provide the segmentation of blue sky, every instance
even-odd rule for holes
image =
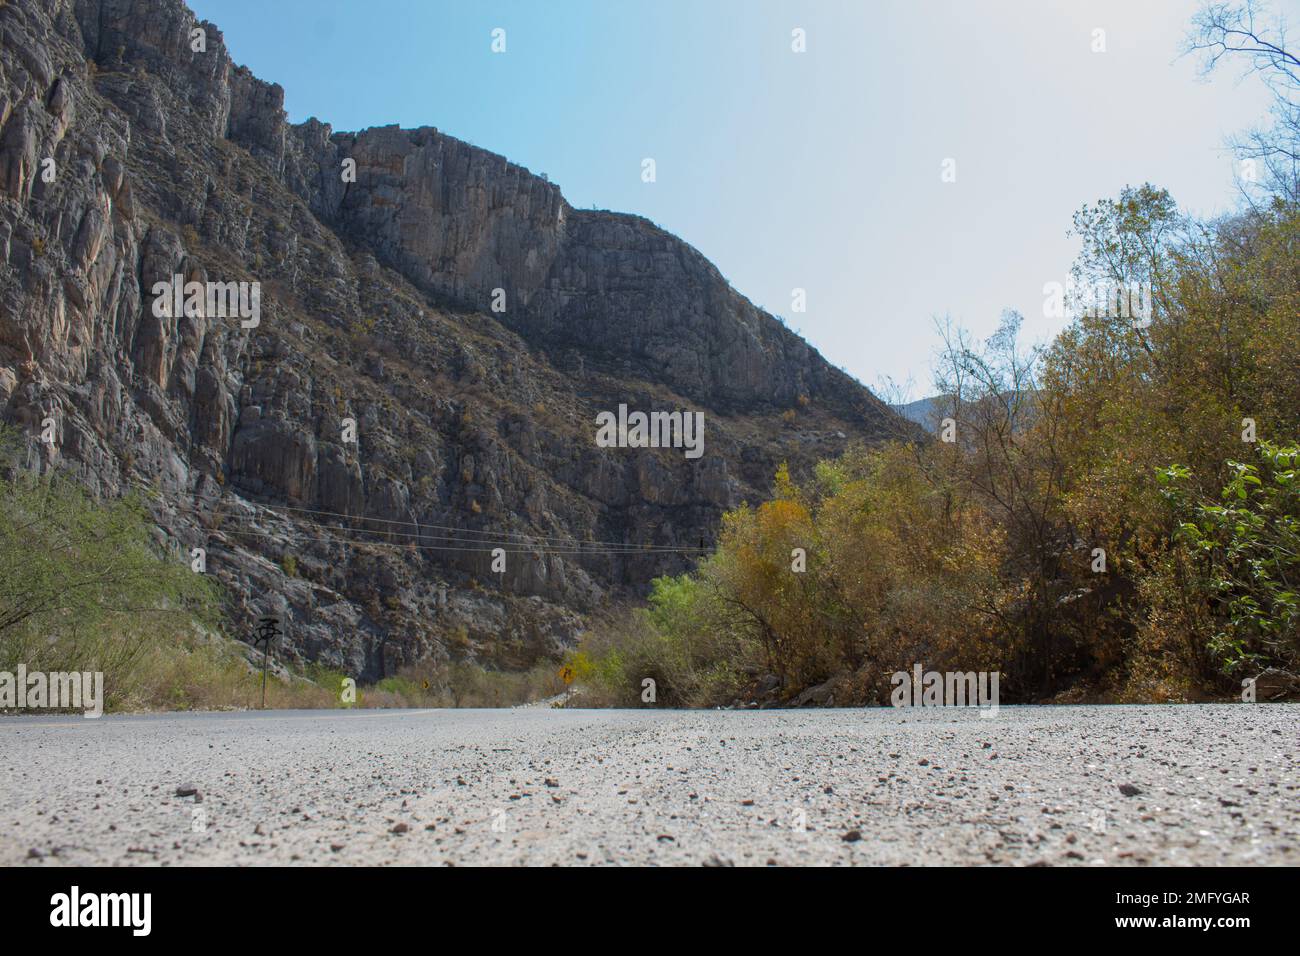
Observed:
[[[1077,207],[1146,180],[1168,188],[1184,208],[1203,215],[1230,210],[1235,203],[1234,161],[1223,145],[1229,134],[1262,120],[1268,100],[1257,82],[1228,69],[1204,81],[1194,60],[1177,56],[1197,0],[871,0],[555,0],[545,3],[486,0],[188,0],[195,13],[218,24],[236,61],[284,87],[291,122],[315,116],[342,131],[389,124],[434,126],[551,177],[573,205],[641,213],[696,246],[743,293],[805,335],[828,359],[874,387],[883,376],[914,381],[913,397],[929,393],[935,316],[949,315],[979,333],[992,332],[1004,307],[1022,311],[1028,335],[1045,341],[1061,324],[1042,315],[1043,283],[1065,280],[1078,245],[1066,234]],[[1273,9],[1300,23],[1300,0],[1274,0]],[[807,312],[791,313],[791,291],[806,289]],[[643,183],[640,163],[654,157],[658,181]],[[505,29],[506,53],[491,52],[492,30]],[[806,53],[790,50],[794,28],[806,31]],[[956,160],[956,182],[941,181],[942,162]],[[1097,29],[1105,31],[1105,52],[1092,52]]]

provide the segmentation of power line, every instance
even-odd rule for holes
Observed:
[[[414,522],[368,518],[315,510],[289,507],[284,509],[306,514],[321,514],[356,521],[369,521],[417,528],[415,532],[395,530],[372,530],[361,528],[338,528],[318,522],[300,519],[300,524],[287,533],[266,531],[237,527],[232,528],[218,527],[208,532],[271,538],[286,538],[292,535],[308,540],[329,543],[374,545],[406,548],[412,545],[424,550],[464,553],[491,553],[497,549],[486,545],[527,545],[503,550],[506,554],[548,554],[609,556],[623,554],[669,554],[706,553],[711,549],[657,545],[638,545],[628,542],[581,541],[572,537],[562,540],[563,544],[573,543],[574,547],[560,547],[554,543],[558,538],[548,540],[542,536],[510,535],[527,539],[523,541],[466,540],[455,536],[426,534],[423,528],[483,534],[505,534]],[[398,536],[407,540],[398,542],[350,536],[355,534]],[[302,523],[327,533],[325,537],[305,535],[301,528]],[[453,547],[425,543],[432,540],[485,547]],[[250,516],[232,514],[223,516],[222,522],[251,520]],[[248,503],[274,511],[277,507],[252,501]],[[206,499],[222,503],[230,499],[223,497]],[[156,489],[135,485],[142,490],[157,493]]]
[[[685,547],[678,548],[663,546],[645,547],[629,546],[625,548],[568,548],[545,546],[516,548],[503,546],[515,544],[511,542],[462,542],[455,538],[437,537],[425,538],[393,532],[370,532],[374,534],[399,534],[405,541],[390,541],[342,536],[337,533],[326,537],[304,535],[296,529],[288,535],[274,532],[257,531],[245,528],[222,529],[215,532],[233,535],[249,535],[263,537],[286,538],[292,535],[314,541],[382,545],[408,547],[413,545],[418,549],[439,551],[485,553],[492,553],[500,548],[505,554],[562,554],[585,555],[708,553],[708,549]],[[494,547],[453,547],[446,545],[425,544],[426,540],[448,542],[465,545],[497,545]],[[323,530],[330,530],[324,526],[314,525]]]
[[[539,535],[520,532],[502,532],[442,525],[431,523],[369,517],[282,505],[268,504],[244,498],[237,498],[250,504],[271,510],[335,518],[350,522],[361,521],[421,529],[431,529],[492,538],[520,539],[524,542],[558,543],[580,545],[597,545],[632,549],[643,551],[647,549],[629,542],[611,541],[584,541],[573,536]],[[184,492],[183,495],[218,503],[224,503],[235,497],[224,494],[216,497],[208,496],[195,492]],[[676,548],[668,546],[652,545],[649,550],[682,551],[706,551],[711,549],[699,548]],[[162,496],[158,489],[136,483],[140,490]],[[329,528],[326,524],[314,523],[316,527]],[[399,532],[368,532],[378,534]],[[367,529],[347,529],[354,531]],[[439,536],[431,536],[434,541]],[[235,515],[236,520],[242,516]]]
[[[407,547],[414,545],[420,549],[480,553],[492,553],[496,548],[457,548],[420,544],[420,536],[401,532],[368,532],[375,534],[398,534],[411,540],[404,542],[352,538],[336,534],[326,537],[305,536],[296,528],[289,533],[311,540],[332,543]],[[503,551],[508,554],[589,554],[594,555],[680,553],[706,551],[710,549],[690,548],[672,548],[664,546],[639,546],[629,545],[623,548],[609,548],[595,549],[529,548]],[[211,530],[209,534],[247,535],[261,537],[285,538],[289,536],[282,533],[241,528],[224,529],[219,527]],[[321,524],[312,526],[325,530],[335,530]],[[457,541],[455,538],[436,538],[432,540],[442,540]],[[465,542],[472,544],[491,544],[491,542]]]
[[[709,549],[689,548],[643,548],[630,546],[625,549],[572,549],[538,548],[509,550],[501,549],[507,554],[539,555],[544,554],[597,556],[702,552]],[[415,539],[405,542],[398,542],[344,537],[336,535],[327,537],[316,537],[297,533],[299,538],[327,543],[352,544],[406,548],[414,545],[421,550],[446,551],[461,553],[491,553],[497,549],[488,547],[472,548],[461,548],[418,544]],[[209,534],[244,535],[260,537],[287,538],[285,534],[239,528],[229,529],[217,528]],[[379,534],[394,532],[373,532]]]

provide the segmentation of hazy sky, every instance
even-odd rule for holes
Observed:
[[[551,177],[573,205],[641,213],[695,246],[744,294],[800,331],[830,360],[874,387],[883,375],[915,380],[914,397],[929,393],[934,316],[948,314],[980,333],[992,332],[1003,308],[1019,309],[1032,338],[1049,338],[1060,322],[1043,318],[1043,283],[1065,280],[1078,245],[1066,235],[1074,209],[1144,180],[1166,187],[1185,209],[1208,215],[1235,204],[1235,162],[1223,146],[1227,135],[1261,121],[1268,101],[1258,82],[1229,69],[1202,81],[1195,60],[1177,55],[1197,0],[911,0],[646,0],[515,0],[188,0],[194,11],[220,25],[235,60],[284,88],[291,122],[315,116],[342,131],[389,124],[434,126]],[[1272,8],[1300,24],[1300,0],[1273,0]],[[806,289],[807,312],[791,313],[793,288]],[[656,161],[657,182],[642,182],[642,159]],[[506,53],[492,53],[492,30],[505,29]],[[806,53],[791,51],[795,28],[806,31]],[[942,182],[942,163],[955,159],[956,182]],[[1097,29],[1104,30],[1105,52],[1092,52]]]

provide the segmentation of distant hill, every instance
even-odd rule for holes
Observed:
[[[890,405],[892,409],[902,417],[921,426],[931,433],[938,433],[940,420],[947,415],[951,414],[953,399],[952,395],[935,395],[903,404]],[[1032,421],[1035,392],[1023,392],[1028,398],[1018,412],[1023,419],[1015,426],[1015,431],[1021,431]],[[988,406],[988,410],[997,414],[1006,414],[1007,410]],[[1000,398],[1004,400],[1015,393],[1006,391]],[[971,403],[966,403],[966,408],[970,407]]]
[[[943,403],[949,396],[931,396],[900,405],[891,405],[892,409],[906,419],[920,425],[933,433],[937,430],[937,423],[940,417],[939,411]]]

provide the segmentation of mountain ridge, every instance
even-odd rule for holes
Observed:
[[[855,440],[876,441],[898,428],[897,418],[870,393],[729,285],[700,252],[641,216],[574,209],[557,186],[500,156],[435,130],[384,126],[343,134],[314,119],[288,124],[281,89],[233,63],[217,26],[197,19],[180,0],[15,0],[0,7],[0,401],[3,420],[24,431],[43,467],[69,467],[98,495],[148,486],[161,543],[183,560],[198,546],[225,590],[236,637],[263,613],[284,617],[289,662],[320,661],[370,679],[424,659],[470,658],[501,667],[525,666],[570,645],[596,615],[640,593],[653,575],[678,572],[714,537],[721,512],[766,493],[778,462],[804,468]],[[709,411],[703,458],[691,463],[669,449],[597,449],[594,415],[622,404],[641,409],[695,407]],[[258,281],[262,308],[256,329],[219,316],[155,316],[148,290],[178,273],[188,281]],[[533,553],[492,571],[489,543],[517,542]],[[41,423],[53,419],[57,440],[40,443]],[[356,160],[356,182],[344,182],[343,160]],[[505,293],[505,312],[491,311],[496,289]],[[343,441],[345,421],[355,422],[356,441]]]

